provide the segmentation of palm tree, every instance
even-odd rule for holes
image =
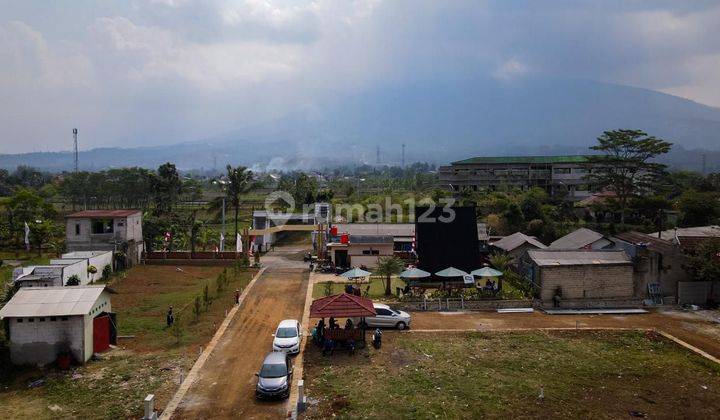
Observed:
[[[510,270],[510,265],[512,264],[513,258],[510,254],[500,253],[493,253],[489,258],[491,265],[496,269],[503,272],[504,276],[511,275]],[[502,290],[503,275],[498,278],[498,289]]]
[[[392,295],[391,286],[391,276],[398,274],[404,269],[404,261],[399,258],[393,256],[391,257],[386,257],[380,258],[378,262],[378,266],[375,273],[386,277],[385,290],[385,295]]]
[[[234,168],[230,165],[226,165],[227,176],[227,180],[224,184],[224,197],[219,197],[214,200],[211,206],[215,211],[221,211],[223,198],[224,198],[234,211],[234,218],[235,238],[239,231],[238,225],[239,214],[242,198],[242,196],[254,190],[258,187],[257,183],[253,182],[253,173],[244,166],[239,166]]]

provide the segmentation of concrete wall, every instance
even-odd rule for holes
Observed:
[[[86,262],[86,269],[91,265],[96,267],[97,271],[95,274],[87,273],[87,281],[91,283],[102,279],[102,273],[104,266],[109,265],[112,269],[113,256],[112,252],[108,251],[97,252],[95,251],[77,251],[63,254],[60,260],[79,259],[84,259]],[[53,264],[54,260],[51,260],[51,264]]]
[[[83,316],[70,316],[65,320],[61,317],[33,317],[33,322],[30,322],[30,318],[22,318],[22,323],[16,318],[9,319],[10,333],[10,343],[11,359],[14,364],[26,364],[45,365],[55,361],[59,352],[69,348],[75,360],[83,362],[87,360],[85,340],[85,324]]]
[[[540,288],[540,297],[542,301],[552,302],[557,286],[561,287],[563,300],[582,299],[627,298],[633,297],[633,266],[629,263],[625,265],[589,265],[567,266],[551,266],[535,267],[539,270]]]
[[[142,216],[140,212],[135,215],[131,216],[126,219],[124,234],[124,239],[128,241],[133,240],[137,242],[143,242],[142,223]],[[117,219],[116,224],[117,222],[122,219]]]
[[[709,281],[690,281],[686,282],[678,282],[678,304],[690,304],[703,305],[707,304],[710,298],[716,302],[720,299],[720,281],[711,282]]]
[[[351,244],[347,247],[350,264],[355,267],[364,266],[371,268],[377,267],[379,258],[386,257],[394,255],[393,247],[393,243],[383,244]],[[362,253],[370,250],[378,251],[379,255],[366,255]]]
[[[70,260],[75,261],[74,263],[65,265],[63,271],[63,285],[66,285],[69,278],[74,275],[78,276],[80,280],[80,285],[84,285],[89,284],[87,269],[87,264],[85,260]],[[69,261],[67,260],[56,260],[59,261]]]
[[[66,243],[68,251],[114,250],[114,246],[109,242],[114,239],[121,241],[131,241],[142,242],[142,218],[140,212],[136,215],[130,216],[126,218],[113,218],[113,233],[101,234],[91,234],[92,222],[92,218],[70,218],[66,219]],[[80,225],[80,234],[76,234],[76,225]]]

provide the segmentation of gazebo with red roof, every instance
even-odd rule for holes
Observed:
[[[310,318],[327,318],[331,317],[358,318],[371,317],[377,315],[372,300],[367,298],[362,297],[346,293],[316,299],[311,305],[310,312]]]

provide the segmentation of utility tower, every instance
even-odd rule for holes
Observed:
[[[380,145],[376,146],[376,163],[378,166],[381,162],[380,155]]]
[[[707,167],[707,156],[706,154],[702,154],[702,175],[705,176],[707,172],[706,173]]]
[[[405,148],[406,146],[404,142],[402,145],[402,150],[401,167],[405,168]]]
[[[74,148],[74,167],[75,173],[78,173],[79,166],[78,163],[79,163],[78,156],[78,142],[77,140],[78,130],[77,128],[73,128]]]

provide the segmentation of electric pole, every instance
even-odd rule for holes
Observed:
[[[401,167],[405,168],[405,148],[406,146],[404,142],[402,145],[402,150]]]
[[[74,168],[76,175],[78,172],[78,139],[77,141],[78,130],[77,128],[73,128],[74,146]]]

